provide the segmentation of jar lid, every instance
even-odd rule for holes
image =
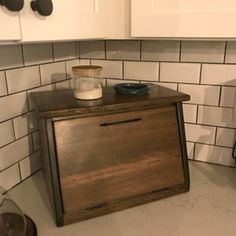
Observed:
[[[72,70],[75,75],[88,77],[89,76],[99,76],[102,70],[102,67],[101,66],[91,65],[93,66],[87,65],[84,65],[80,66],[76,66],[72,67]]]

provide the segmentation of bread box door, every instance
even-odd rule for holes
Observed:
[[[77,212],[82,212],[86,214],[93,211],[110,205],[114,205],[125,200],[150,193],[153,191],[184,183],[184,177],[182,160],[175,106],[133,112],[122,113],[100,116],[57,121],[54,124],[58,163],[60,178],[62,196],[65,214],[70,215]]]

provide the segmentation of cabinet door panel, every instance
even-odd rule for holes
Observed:
[[[157,190],[180,184],[184,184],[184,179],[180,145],[175,106],[157,109],[119,114],[77,119],[55,122],[54,126],[62,194],[64,206],[65,215],[71,212],[89,210],[104,204],[111,204],[116,201],[142,195]]]
[[[232,0],[221,1],[221,0],[212,1],[198,0],[200,1],[178,0],[132,0],[132,37],[175,37],[186,38],[190,37],[195,38],[221,38],[236,37],[236,30],[234,30],[234,23],[236,20],[236,2]]]
[[[21,38],[21,34],[19,17],[19,13],[9,11],[4,7],[0,6],[0,40],[20,40]]]
[[[23,10],[20,14],[21,18],[23,41],[39,41],[62,40],[88,39],[91,38],[100,38],[104,37],[107,32],[106,23],[106,17],[107,11],[106,0],[72,0],[68,1],[64,0],[53,0],[54,8],[52,15],[46,17],[40,16],[37,12],[33,12],[30,7],[30,1],[32,0],[27,0],[25,6]]]

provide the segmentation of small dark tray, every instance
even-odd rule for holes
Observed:
[[[114,87],[115,91],[118,93],[122,94],[139,95],[146,94],[148,92],[149,88],[148,86],[144,84],[132,83],[119,83],[121,84],[116,84]]]

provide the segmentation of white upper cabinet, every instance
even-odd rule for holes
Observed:
[[[107,3],[110,1],[108,0],[53,0],[53,13],[49,16],[42,16],[36,11],[32,11],[30,4],[31,0],[25,0],[25,5],[22,11],[20,12],[21,26],[23,42],[45,41],[58,40],[65,40],[88,39],[103,38],[107,36],[108,27],[107,24],[110,21],[107,18],[109,11]]]
[[[107,20],[106,25],[107,23],[108,29],[107,38],[112,39],[126,39],[130,38],[130,31],[131,25],[130,21],[131,11],[131,0],[109,0],[107,7],[109,13],[108,14]]]
[[[0,40],[2,41],[17,40],[21,40],[21,33],[20,26],[19,13],[17,12],[12,12],[6,9],[5,7],[1,6],[0,7]]]
[[[236,30],[235,26],[236,22],[236,0],[216,0],[212,1],[208,0],[138,0],[132,0],[131,13],[132,17],[131,22],[131,37],[160,37],[167,38],[171,37],[186,38],[236,38]]]

